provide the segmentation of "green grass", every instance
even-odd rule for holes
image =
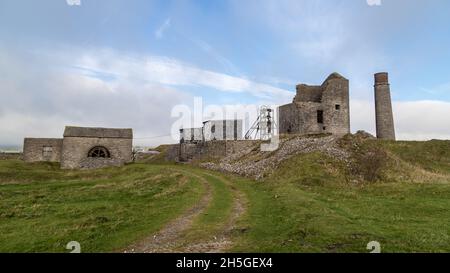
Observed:
[[[194,204],[203,193],[204,189],[196,179],[173,170],[167,166],[131,165],[121,168],[92,171],[62,172],[53,164],[27,164],[17,161],[0,161],[0,231],[0,252],[64,252],[66,243],[70,241],[80,241],[83,252],[113,251],[127,246],[137,239],[147,236],[158,230],[166,223]]]
[[[214,234],[223,230],[229,219],[233,204],[233,193],[227,180],[246,196],[248,208],[231,234],[234,244],[231,251],[244,252],[368,252],[365,247],[369,241],[380,241],[383,252],[450,252],[450,196],[449,141],[409,142],[370,141],[363,145],[380,145],[393,157],[388,159],[380,180],[373,182],[356,181],[344,164],[320,153],[314,153],[296,156],[284,162],[273,174],[262,181],[255,181],[240,177],[203,170],[189,165],[163,164],[133,164],[120,168],[111,168],[92,171],[60,171],[57,164],[26,164],[20,161],[0,161],[0,252],[65,252],[65,244],[73,240],[80,241],[83,252],[93,252],[114,251],[125,247],[135,241],[152,234],[198,201],[205,191],[197,176],[205,178],[211,186],[213,197],[205,212],[193,221],[193,225],[184,236],[187,242],[209,241]]]
[[[428,141],[426,142],[412,141],[406,142],[408,141],[393,142],[389,141],[381,142],[383,146],[401,158],[401,159],[428,171],[444,173],[448,174],[450,171],[450,141],[437,140]]]
[[[321,154],[299,155],[283,164],[276,173],[263,182],[249,182],[237,177],[233,178],[237,186],[247,193],[250,200],[250,211],[240,223],[240,228],[247,231],[241,235],[233,250],[247,252],[366,252],[366,244],[371,241],[380,241],[384,252],[450,252],[450,184],[392,183],[383,182],[360,185],[350,185],[345,178],[346,173],[339,167],[339,163]]]
[[[218,233],[225,225],[230,215],[232,209],[233,201],[232,193],[224,181],[208,174],[208,173],[203,170],[195,170],[194,172],[206,178],[212,187],[213,191],[212,201],[207,208],[194,222],[188,233],[186,235],[185,239],[186,243],[198,241],[212,240],[214,235]]]

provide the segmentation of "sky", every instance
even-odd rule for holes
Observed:
[[[65,125],[124,128],[134,128],[135,145],[154,145],[177,142],[174,133],[182,126],[199,126],[202,120],[214,118],[208,110],[224,107],[242,107],[285,104],[293,100],[296,84],[303,83],[320,85],[331,72],[338,72],[350,80],[351,131],[365,130],[375,135],[373,73],[389,71],[397,137],[404,140],[450,139],[450,4],[448,0],[235,0],[224,1],[76,0],[0,0],[0,145],[22,145],[24,137],[61,137]],[[185,116],[186,112],[195,113],[194,104],[200,100],[203,107],[195,117]]]

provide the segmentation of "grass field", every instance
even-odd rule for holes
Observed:
[[[239,182],[249,196],[251,205],[248,216],[241,223],[242,227],[247,226],[249,230],[234,248],[235,251],[274,252],[365,252],[367,243],[371,241],[379,241],[384,252],[450,252],[450,184],[435,183],[383,182],[366,185],[350,185],[340,182],[344,174],[331,170],[323,171],[324,161],[332,161],[318,154],[299,156],[285,164],[275,175],[263,182]]]
[[[0,252],[63,252],[68,241],[77,241],[81,243],[83,252],[98,251],[113,251],[121,248],[144,236],[157,231],[166,223],[189,207],[202,195],[204,190],[195,178],[187,176],[168,167],[145,165],[132,165],[117,169],[107,169],[96,171],[62,172],[56,164],[35,164],[27,165],[18,161],[0,161],[0,201]]]
[[[188,165],[162,164],[133,164],[120,168],[113,168],[91,171],[60,171],[57,164],[26,164],[20,161],[0,161],[0,252],[68,252],[64,246],[70,241],[80,241],[83,252],[101,252],[120,251],[131,244],[155,233],[197,203],[207,190],[202,182],[207,182],[211,191],[211,200],[183,233],[176,250],[183,250],[187,246],[213,240],[220,235],[232,242],[227,251],[246,252],[368,252],[365,247],[369,241],[380,241],[383,252],[450,252],[450,141],[432,141],[428,142],[379,142],[390,155],[387,166],[383,171],[382,178],[375,182],[354,183],[350,174],[341,163],[319,153],[299,155],[286,161],[269,177],[261,182],[205,170]],[[237,193],[245,197],[241,214],[235,214]],[[233,222],[233,216],[240,216]]]

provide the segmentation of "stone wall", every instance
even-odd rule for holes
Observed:
[[[217,141],[224,140],[243,140],[243,120],[214,120],[212,121],[208,121],[204,123],[203,132],[204,141],[208,141],[217,140]]]
[[[124,165],[125,163],[123,160],[115,158],[89,158],[87,157],[80,160],[79,165],[80,166],[76,168],[83,169],[94,169],[106,167],[119,167]]]
[[[172,145],[168,145],[166,152],[165,160],[175,162],[179,161],[180,145],[181,144],[174,144]]]
[[[305,84],[301,84],[296,86],[296,95],[294,99],[294,102],[321,102],[323,89],[322,86],[310,86]]]
[[[0,160],[22,160],[23,158],[23,153],[16,153],[0,152]]]
[[[189,143],[181,143],[179,146],[179,155],[178,160],[182,162],[185,162],[190,161],[194,159],[197,159],[200,155],[204,155],[206,150],[206,143],[193,144]]]
[[[66,169],[85,168],[89,169],[110,166],[121,166],[132,161],[132,139],[120,138],[107,138],[85,137],[64,137],[62,148],[63,151],[61,159],[61,168]],[[103,158],[88,158],[89,151],[96,146],[106,147],[110,153],[111,158],[107,159]]]
[[[280,134],[320,134],[325,132],[323,124],[317,123],[317,111],[322,109],[322,105],[320,103],[310,102],[303,102],[301,103],[294,103],[282,106],[279,109],[279,130]]]
[[[191,143],[189,142],[194,143],[199,142],[203,140],[203,128],[185,128],[180,130],[180,142]]]
[[[167,158],[170,160],[185,162],[193,160],[211,159],[224,157],[230,154],[234,154],[253,146],[260,141],[244,140],[236,141],[214,141],[204,142],[197,144],[185,143],[174,145],[168,150],[168,154]]]
[[[24,141],[23,154],[23,158],[25,162],[40,162],[44,161],[55,162],[60,162],[61,158],[62,146],[62,139],[46,138],[25,138]]]
[[[297,92],[296,96],[291,104],[284,105],[279,107],[279,130],[280,134],[297,134],[301,135],[316,134],[327,134],[344,135],[350,132],[349,90],[349,81],[337,73],[332,73],[324,82],[321,86],[310,86],[302,84],[297,86]]]
[[[322,110],[323,110],[325,133],[329,133],[340,136],[350,133],[350,120],[349,97],[349,81],[344,78],[333,78],[326,81],[324,88],[322,99]]]

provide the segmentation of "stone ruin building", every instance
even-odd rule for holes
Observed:
[[[25,162],[40,162],[44,161],[53,162],[61,162],[61,169],[90,169],[111,166],[121,166],[132,161],[133,157],[132,148],[133,134],[132,129],[95,128],[83,127],[76,127],[66,126],[64,133],[63,138],[24,138],[23,157]]]
[[[133,161],[133,149],[132,145],[133,135],[132,129],[92,128],[67,126],[62,139],[45,138],[25,138],[24,145],[23,159],[27,162],[47,161],[54,162],[61,162],[61,169],[95,168],[110,166],[120,166]],[[300,84],[296,86],[297,91],[292,103],[278,107],[278,134],[310,135],[315,134],[330,134],[341,136],[350,133],[349,88],[349,80],[337,73],[333,73],[320,85],[312,85]],[[211,157],[218,157],[233,153],[239,152],[253,145],[251,140],[243,139],[243,120],[206,120],[201,128],[184,128],[180,130],[180,142],[169,149],[167,158],[171,160],[184,161],[200,158],[205,155]],[[375,73],[375,101],[377,137],[380,139],[395,140],[395,133],[388,73]],[[264,128],[262,119],[256,121],[258,129]]]
[[[203,142],[225,140],[242,140],[243,121],[235,119],[237,120],[212,120],[203,122],[203,127],[199,128],[188,128],[180,130],[180,143],[186,143],[197,144]]]
[[[296,95],[292,103],[285,105],[279,107],[279,134],[297,134],[301,135],[322,134],[327,133],[340,136],[350,133],[349,87],[349,80],[337,73],[332,73],[320,86],[314,86],[303,84],[298,85]],[[388,73],[383,72],[375,74],[375,100],[377,139],[395,140],[395,133]]]
[[[338,73],[331,73],[321,85],[312,85],[300,84],[296,86],[297,91],[292,103],[278,107],[278,134],[310,135],[319,134],[330,134],[338,136],[342,136],[350,133],[349,84],[349,80]],[[213,156],[221,156],[241,150],[246,146],[251,145],[250,140],[242,140],[242,120],[221,120],[217,121],[208,121],[200,128],[189,128],[180,130],[180,143],[173,148],[170,158],[176,158],[181,161],[187,161],[204,155]],[[388,73],[383,72],[375,74],[375,99],[377,138],[391,140],[395,140],[395,134]],[[259,123],[258,129],[264,124]]]
[[[299,134],[301,135],[330,133],[337,135],[344,135],[350,133],[349,91],[349,81],[338,73],[333,73],[324,81],[322,85],[314,86],[303,84],[297,85],[297,93],[292,103],[285,105],[279,107],[279,134]]]
[[[203,126],[200,128],[184,128],[180,130],[180,142],[171,152],[170,158],[180,161],[188,161],[204,155],[217,156],[222,156],[236,151],[243,142],[243,121],[235,119],[236,120],[212,120],[203,122]]]

